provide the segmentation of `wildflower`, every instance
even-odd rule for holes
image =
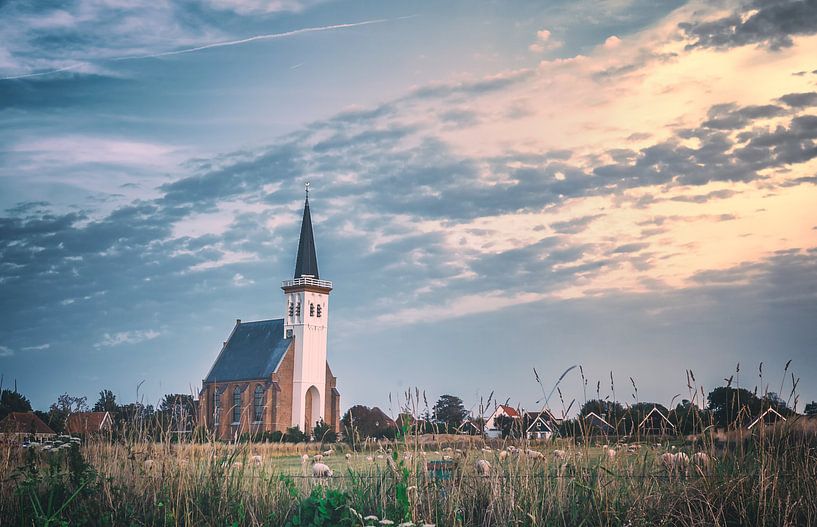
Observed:
[[[363,518],[366,521],[378,521],[379,518],[377,516],[373,515],[369,515]]]
[[[394,522],[390,520],[386,519],[383,519],[379,521],[380,525],[394,525]]]

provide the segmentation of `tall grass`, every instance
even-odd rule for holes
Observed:
[[[332,479],[312,479],[310,466],[295,455],[317,447],[246,444],[206,444],[89,441],[75,450],[40,452],[7,446],[2,449],[2,481],[0,485],[0,516],[4,525],[90,524],[105,525],[266,525],[305,524],[301,515],[309,499],[325,506],[323,493],[312,494],[316,486],[336,492],[332,506],[349,512],[341,521],[348,525],[373,523],[360,519],[370,514],[399,523],[424,521],[440,525],[817,525],[817,432],[813,421],[802,419],[760,428],[751,433],[734,430],[725,435],[672,440],[656,447],[653,440],[637,449],[621,446],[612,460],[590,441],[525,442],[518,447],[545,453],[544,460],[517,454],[499,456],[506,443],[440,435],[436,443],[412,436],[401,442],[370,445],[371,450],[351,453],[347,460],[343,448],[324,461],[336,471]],[[659,463],[659,455],[665,451],[706,452],[718,460],[711,467],[670,473]],[[425,469],[427,461],[451,455],[455,466],[448,479],[439,479]],[[473,468],[476,459],[486,459],[493,465],[489,477],[479,477]],[[555,459],[554,449],[565,450],[566,459]]]

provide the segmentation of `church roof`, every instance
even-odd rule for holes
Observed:
[[[266,378],[275,372],[293,339],[284,337],[284,319],[279,319],[248,322],[238,322],[204,382],[223,382]]]
[[[308,276],[318,279],[319,275],[316,253],[309,203],[307,194],[304,208],[294,277],[295,279]]]

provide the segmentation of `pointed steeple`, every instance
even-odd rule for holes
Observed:
[[[309,186],[309,182],[306,185],[306,196],[298,249],[294,278],[299,278],[309,276],[318,279],[319,277],[317,260],[308,198]]]

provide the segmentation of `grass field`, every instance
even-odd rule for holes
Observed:
[[[321,460],[335,472],[331,478],[312,478],[311,457],[319,452],[319,445],[123,443],[94,442],[50,452],[3,446],[0,516],[3,525],[390,525],[559,525],[817,525],[817,440],[811,427],[800,423],[787,423],[742,436],[733,434],[723,440],[692,438],[603,446],[603,440],[576,442],[564,439],[553,442],[514,445],[440,436],[436,442],[405,441],[392,444],[371,444],[365,451],[353,452],[345,445],[334,445],[335,453]],[[708,466],[688,464],[668,467],[661,461],[662,454],[683,452],[690,457],[702,451],[713,460]],[[449,459],[451,472],[428,472],[428,461]],[[491,463],[488,475],[479,475],[474,465],[481,459]]]

